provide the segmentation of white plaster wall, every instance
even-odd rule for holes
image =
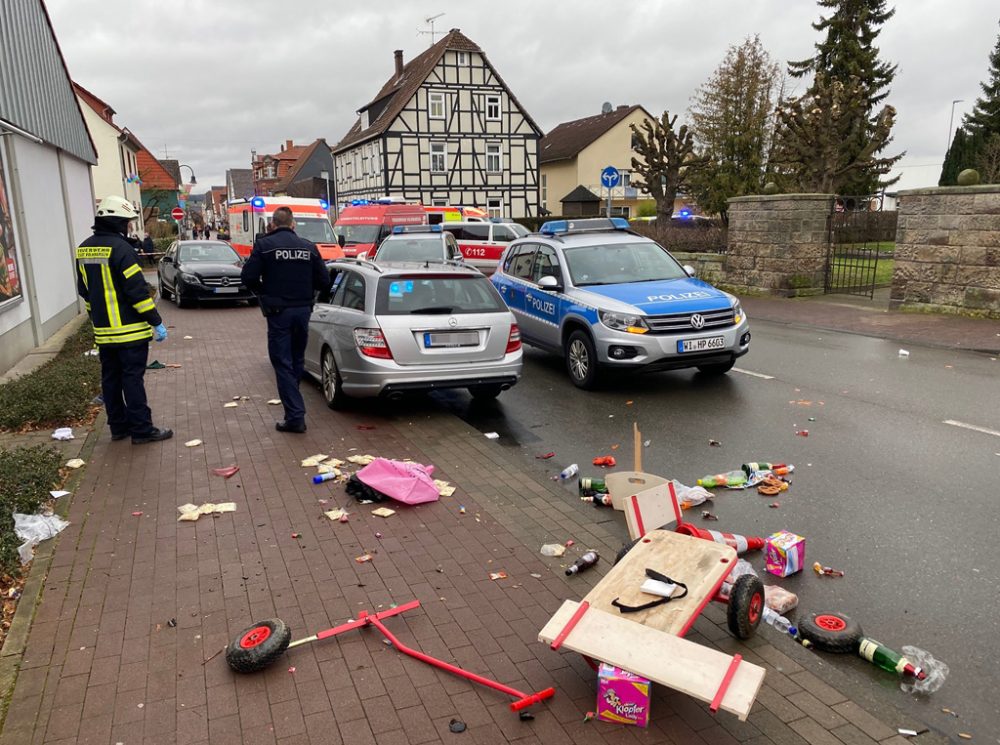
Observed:
[[[74,269],[72,262],[75,247],[92,234],[92,227],[95,213],[93,197],[89,188],[91,168],[88,164],[66,153],[61,153],[60,157],[63,173],[70,235],[70,243],[66,249],[71,260],[70,270],[72,275]]]

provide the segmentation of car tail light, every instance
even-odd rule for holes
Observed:
[[[391,351],[381,330],[377,328],[359,328],[354,330],[354,336],[356,344],[363,355],[370,357],[384,359],[393,359]]]
[[[522,345],[521,341],[521,337],[518,325],[515,323],[511,323],[507,345],[505,353],[508,354],[520,350]]]

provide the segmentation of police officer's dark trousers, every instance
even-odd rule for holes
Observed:
[[[300,307],[285,307],[275,315],[268,316],[268,350],[271,363],[275,371],[278,393],[284,409],[286,423],[294,425],[304,423],[305,411],[304,401],[299,389],[299,384],[304,368],[304,356],[308,334],[308,324],[312,309],[306,305]]]
[[[128,346],[108,345],[99,347],[99,355],[102,367],[102,394],[112,436],[130,435],[137,437],[146,435],[154,429],[143,380],[147,363],[149,342],[141,344]]]

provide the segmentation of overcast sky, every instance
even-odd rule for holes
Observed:
[[[599,113],[602,102],[641,104],[655,115],[666,109],[684,115],[694,91],[719,64],[728,46],[758,32],[766,49],[781,62],[809,57],[819,36],[810,26],[821,11],[812,0],[642,0],[632,3],[586,0],[573,2],[438,0],[416,3],[401,0],[349,3],[332,0],[230,0],[206,1],[103,0],[97,5],[76,0],[46,0],[71,76],[117,110],[116,122],[131,129],[155,155],[175,157],[192,166],[199,180],[195,192],[224,181],[225,169],[249,167],[250,151],[275,152],[286,139],[305,144],[320,136],[335,145],[354,122],[357,108],[371,99],[393,71],[393,49],[402,48],[407,62],[431,44],[425,18],[444,12],[435,22],[437,32],[457,27],[481,47],[528,112],[545,132],[565,121]],[[965,99],[955,107],[955,126],[977,98],[1000,27],[1000,4],[993,0],[896,0],[897,11],[878,37],[882,58],[900,65],[888,101],[899,110],[892,153],[905,150],[898,189],[936,185],[946,146],[953,99]]]

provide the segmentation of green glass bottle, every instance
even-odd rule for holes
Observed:
[[[912,663],[909,659],[897,652],[868,637],[863,637],[860,642],[859,656],[886,671],[916,678],[922,680],[926,678],[924,671]]]
[[[579,488],[581,495],[586,491],[604,492],[608,492],[604,478],[581,477],[579,480]]]

